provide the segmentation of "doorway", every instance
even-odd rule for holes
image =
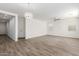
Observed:
[[[18,15],[13,13],[1,10],[0,11],[0,35],[7,35],[8,36],[15,41],[18,41]]]

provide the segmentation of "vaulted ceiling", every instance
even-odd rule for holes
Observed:
[[[28,13],[28,10],[33,13],[34,17],[36,18],[45,19],[49,19],[49,18],[62,15],[66,12],[70,10],[71,12],[71,9],[77,9],[78,11],[79,7],[79,4],[77,3],[30,3],[28,8],[28,3],[0,3],[0,9],[3,10],[15,13],[17,13],[19,16],[24,17],[24,15],[27,11]]]

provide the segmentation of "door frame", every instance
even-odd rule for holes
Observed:
[[[18,15],[14,13],[9,12],[1,10],[0,9],[0,13],[5,13],[3,14],[11,15],[15,17],[15,36],[14,40],[15,42],[18,41]]]

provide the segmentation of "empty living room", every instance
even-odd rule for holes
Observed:
[[[30,2],[26,3],[0,3],[0,56],[79,56],[79,3],[33,3]]]

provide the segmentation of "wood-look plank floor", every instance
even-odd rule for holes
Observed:
[[[26,40],[24,39],[19,39],[19,41],[18,42],[14,42],[13,40],[6,36],[0,36],[0,56],[79,56],[79,39],[75,39],[62,37],[54,36],[43,36],[39,37]]]

